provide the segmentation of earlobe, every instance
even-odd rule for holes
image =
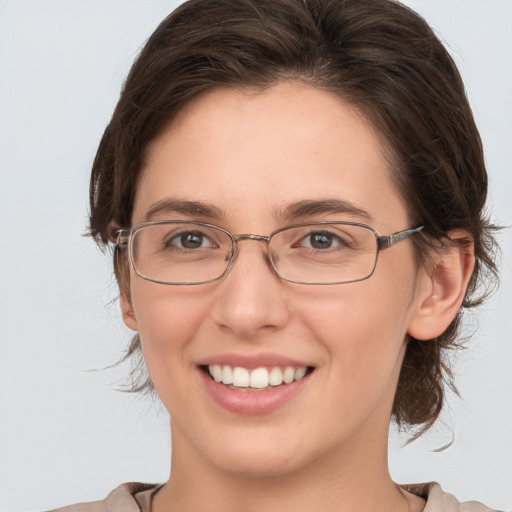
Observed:
[[[448,327],[457,314],[464,298],[467,286],[473,272],[475,262],[473,238],[466,230],[454,230],[449,233],[450,239],[446,244],[432,252],[431,261],[423,272],[417,298],[417,305],[409,325],[408,334],[417,340],[429,340],[441,335]]]
[[[135,331],[138,331],[138,325],[133,308],[132,304],[129,298],[125,294],[121,292],[120,295],[120,306],[123,319],[124,322],[127,327]]]

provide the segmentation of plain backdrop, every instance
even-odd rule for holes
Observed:
[[[123,80],[136,53],[157,24],[180,2],[169,0],[0,0],[0,483],[0,510],[15,512],[46,509],[75,502],[101,498],[123,481],[161,482],[170,470],[168,418],[160,404],[116,391],[128,368],[97,371],[117,360],[131,336],[120,320],[109,256],[102,254],[84,234],[86,224],[89,170],[99,139],[114,107]],[[510,344],[512,289],[512,235],[507,229],[499,236],[502,244],[502,286],[492,300],[468,324],[478,330],[465,351],[457,354],[456,374],[462,400],[451,396],[441,423],[425,437],[402,449],[405,438],[391,433],[390,471],[399,483],[436,480],[461,500],[478,499],[495,508],[512,508],[512,348]],[[512,0],[409,0],[405,2],[423,14],[440,35],[460,67],[485,145],[491,188],[489,208],[495,221],[503,225],[512,225],[512,60]],[[453,440],[453,446],[439,454],[436,449]]]

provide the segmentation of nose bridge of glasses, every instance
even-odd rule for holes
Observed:
[[[250,240],[268,243],[270,239],[270,237],[261,235],[249,234],[235,234],[237,235],[232,235],[232,238],[234,242],[238,242],[244,240]]]
[[[233,264],[235,259],[237,259],[239,253],[239,249],[238,242],[248,240],[265,243],[267,249],[270,241],[270,237],[261,235],[249,234],[238,234],[232,235],[232,239],[234,246],[234,250],[231,255],[229,267]],[[270,257],[267,253],[267,259]]]
[[[258,235],[252,234],[237,234],[232,236],[232,240],[235,246],[235,252],[234,256],[238,253],[239,249],[238,246],[238,242],[248,240],[259,242],[263,242],[267,247],[270,240],[269,236]]]

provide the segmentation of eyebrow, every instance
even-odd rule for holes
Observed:
[[[205,217],[215,219],[220,219],[226,217],[223,211],[212,204],[201,202],[175,199],[173,198],[167,198],[156,203],[146,212],[146,220],[149,221],[159,214],[174,214],[178,213],[188,216]]]
[[[318,215],[325,214],[341,214],[353,216],[365,221],[370,222],[374,220],[371,214],[357,206],[350,201],[330,198],[321,200],[302,200],[288,205],[280,209],[276,213],[276,218],[288,221],[293,221]],[[192,217],[205,217],[211,219],[224,219],[226,216],[223,210],[209,203],[194,201],[183,200],[174,198],[166,198],[152,205],[146,214],[146,220],[149,221],[159,214],[180,214]]]
[[[278,212],[278,217],[288,220],[294,220],[299,218],[310,217],[322,214],[346,214],[357,217],[362,220],[369,222],[374,220],[371,214],[357,206],[352,202],[345,200],[327,198],[323,200],[303,200],[289,205]]]

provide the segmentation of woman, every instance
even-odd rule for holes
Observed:
[[[180,7],[156,29],[134,64],[96,155],[91,180],[91,234],[101,244],[115,243],[115,268],[124,322],[136,332],[129,354],[143,353],[149,376],[137,388],[154,389],[171,415],[172,475],[161,487],[133,483],[117,489],[102,503],[77,506],[77,510],[303,510],[490,511],[477,503],[461,505],[436,484],[399,486],[392,481],[387,468],[387,436],[390,419],[421,434],[436,422],[451,375],[443,360],[444,351],[457,344],[462,309],[479,303],[478,284],[495,276],[493,227],[484,216],[487,181],[480,140],[457,70],[446,51],[423,20],[395,1],[193,0]]]

